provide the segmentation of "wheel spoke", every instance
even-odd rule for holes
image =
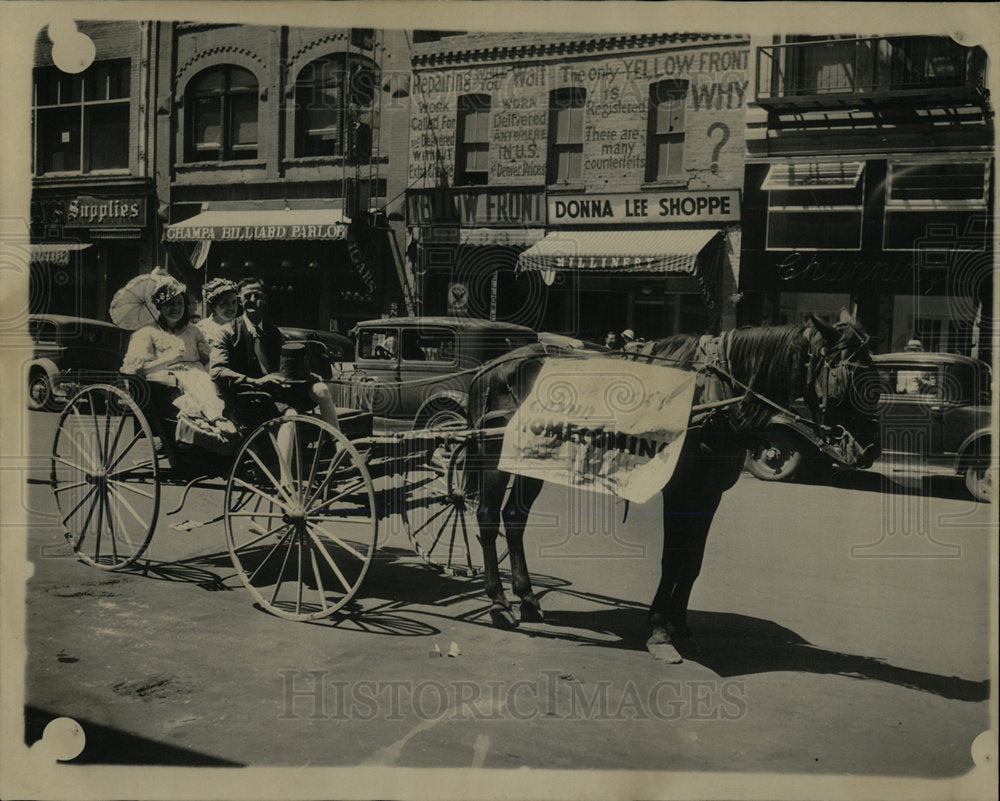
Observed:
[[[360,478],[356,483],[352,485],[333,498],[328,499],[324,501],[317,506],[310,509],[309,514],[317,514],[338,501],[356,491],[364,486],[364,481]]]
[[[312,487],[312,484],[315,479],[320,455],[323,443],[323,439],[326,434],[325,429],[320,428],[315,444],[312,462],[309,471],[307,480],[304,485],[307,487]],[[307,498],[303,499],[304,503],[310,503],[315,496],[311,491]]]
[[[472,563],[472,554],[469,539],[466,517],[463,513],[458,516],[461,523],[462,533],[466,555],[466,564],[471,571],[474,567]]]
[[[309,530],[309,534],[324,559],[329,565],[343,586],[346,592],[350,593],[352,588],[350,584],[323,545],[317,538],[313,532]]]
[[[66,439],[86,461],[90,464],[90,470],[96,470],[97,466],[87,451],[77,440],[74,432],[66,431]],[[60,458],[58,455],[54,458]]]
[[[92,503],[89,508],[86,518],[80,531],[80,534],[74,546],[74,550],[78,551],[82,545],[89,527],[95,508],[96,504]],[[98,489],[95,485],[95,491]]]
[[[286,502],[291,502],[292,498],[286,488],[276,479],[257,454],[252,449],[248,449],[246,452],[257,464],[277,491],[282,494]],[[249,483],[240,480],[242,486],[257,492]]]
[[[282,585],[288,560],[294,543],[298,538],[293,529],[292,537],[289,541],[289,545],[286,549],[274,588],[270,601],[270,605],[274,605],[278,594]]]
[[[257,574],[275,552],[288,538],[293,532],[290,530],[286,535],[279,539],[277,543],[272,548],[249,577],[248,581],[252,583]]]
[[[115,516],[117,517],[122,536],[127,543],[131,551],[135,552],[136,549],[128,535],[127,529],[119,511],[118,506],[109,504],[109,510],[114,508]],[[119,497],[119,492],[113,487],[109,487],[110,491],[115,494],[116,498],[128,508],[128,503],[123,500],[125,499]],[[140,525],[146,526],[144,522],[139,519]],[[135,517],[134,510],[131,510]]]
[[[412,532],[414,536],[418,534],[432,524],[434,520],[443,514],[447,514],[451,512],[453,508],[450,504],[444,504],[442,508],[429,517],[424,523]]]
[[[117,494],[120,502],[137,522],[144,528],[149,528],[149,523],[140,516],[139,514],[123,495],[122,496],[119,491]],[[127,488],[132,489],[126,485],[124,486]]]
[[[154,498],[153,494],[132,486],[116,477],[113,479],[109,478],[109,483],[118,486],[120,485],[123,489],[126,489],[134,493],[153,500]]]
[[[106,469],[109,474],[116,468],[135,445],[137,443],[145,437],[145,432],[141,429],[137,432],[136,432],[132,439],[122,452],[115,458],[113,462],[108,465]]]
[[[262,531],[256,539],[252,539],[241,545],[234,545],[233,548],[234,552],[239,552],[251,547],[257,546],[264,540],[274,534],[278,533],[283,529],[289,528],[289,524],[284,524],[273,529],[266,531]]]
[[[257,511],[251,512],[230,512],[229,517],[247,517],[254,518],[259,517],[273,519],[282,519],[285,515],[282,513],[265,513]]]
[[[303,548],[301,536],[296,537],[297,555],[297,560],[298,590],[296,598],[296,613],[300,615],[301,611],[303,590]]]
[[[83,481],[63,486],[58,487],[54,487],[52,491],[55,493],[63,492],[72,489],[82,486],[85,486],[89,483],[86,481]]]
[[[319,486],[309,497],[306,504],[311,504],[319,494],[325,490],[333,476],[336,469],[348,454],[347,448],[343,448],[337,455],[327,468],[323,480]]]
[[[328,605],[325,597],[326,591],[321,577],[316,558],[315,551],[315,545],[312,545],[309,550],[310,559],[313,573],[317,584],[321,604],[324,611],[328,610]]]
[[[288,463],[288,454],[284,454],[277,440],[277,436],[274,432],[268,431],[268,435],[272,445],[279,460],[279,467],[283,477],[291,474],[291,467]],[[289,488],[285,493],[289,501],[293,500],[292,494]],[[285,489],[280,483],[275,482],[281,489]],[[261,467],[266,470],[262,463]],[[294,429],[293,431],[293,441],[294,439]]]
[[[99,458],[99,462],[103,464],[105,462],[106,456],[103,446],[107,442],[102,443],[102,439],[99,422],[95,408],[94,400],[92,398],[90,405],[90,414],[94,425],[95,437],[95,441]]]
[[[312,535],[313,530],[327,537],[361,561],[365,561],[367,557],[336,535],[328,531],[315,523],[306,523]]]
[[[123,430],[124,430],[125,422],[127,415],[123,410],[123,414],[119,418],[118,425],[113,440],[107,448],[106,451],[109,456],[115,452]]]
[[[287,509],[287,505],[279,500],[275,499],[275,497],[267,494],[258,488],[239,478],[234,478],[234,483],[238,484],[245,489],[257,495],[267,501],[274,503],[283,509]]]
[[[88,475],[91,475],[91,471],[84,467],[68,460],[58,455],[54,455],[52,459],[68,467]]]
[[[67,515],[62,518],[61,524],[65,526],[69,520],[88,500],[93,495],[96,490],[96,485],[92,485],[90,489]]]

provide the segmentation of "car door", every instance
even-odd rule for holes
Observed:
[[[432,325],[402,327],[400,343],[401,375],[401,405],[402,415],[408,418],[414,417],[428,399],[450,389],[461,390],[460,382],[452,378],[457,370],[457,332],[448,326]]]
[[[911,363],[892,363],[880,362],[877,367],[882,377],[884,390],[879,401],[882,452],[885,457],[890,457],[911,459],[924,456],[932,451],[936,439],[940,440],[940,413],[934,411],[937,399],[935,395],[920,391],[919,376],[930,370],[936,375],[938,367],[915,365]]]
[[[350,405],[370,411],[377,417],[403,417],[400,393],[399,326],[387,325],[366,326],[358,331],[356,365],[359,372],[355,377],[358,386],[352,388],[355,393],[355,401]]]

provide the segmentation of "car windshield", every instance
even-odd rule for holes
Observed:
[[[905,363],[907,364],[882,364],[878,369],[889,392],[898,395],[918,395],[949,403],[963,403],[976,402],[982,397],[982,393],[989,391],[988,376],[975,368],[973,364],[961,363],[938,364]]]

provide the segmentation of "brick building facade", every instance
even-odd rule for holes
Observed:
[[[489,317],[592,339],[609,330],[635,329],[644,337],[660,337],[682,330],[707,330],[732,322],[740,247],[740,197],[744,160],[743,135],[749,52],[747,37],[691,34],[597,35],[476,33],[415,45],[407,204],[413,259],[422,278],[424,311]]]
[[[66,73],[53,61],[53,45],[44,29],[36,41],[32,93],[32,161],[30,310],[107,319],[109,299],[117,287],[152,264],[157,250],[154,185],[151,167],[149,59],[152,43],[150,23],[130,22],[80,22],[77,29],[94,43],[94,61],[84,72]]]
[[[168,264],[197,288],[204,279],[222,275],[234,279],[253,274],[263,278],[270,292],[272,313],[279,324],[346,331],[358,320],[378,316],[394,302],[401,309],[412,304],[400,247],[403,230],[390,201],[403,195],[409,103],[393,91],[397,76],[410,68],[402,33],[365,29],[304,28],[175,22],[155,24],[158,55],[156,66],[156,182]]]

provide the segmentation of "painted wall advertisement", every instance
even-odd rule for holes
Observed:
[[[455,184],[456,139],[460,139],[457,110],[459,96],[473,94],[489,96],[488,182],[515,185],[546,183],[550,129],[550,91],[570,87],[585,90],[582,138],[582,174],[587,185],[613,187],[646,181],[648,113],[651,85],[661,80],[673,80],[686,87],[683,120],[685,143],[684,168],[677,181],[691,189],[731,186],[742,179],[742,131],[749,84],[749,47],[738,42],[695,45],[685,50],[614,57],[595,57],[579,62],[558,61],[500,67],[440,67],[417,71],[414,109],[410,122],[409,180],[427,185]]]
[[[617,359],[550,359],[544,364],[530,392],[506,428],[499,466],[501,470],[612,495],[640,503],[649,500],[670,480],[682,447],[691,412],[696,374],[662,366],[624,362]]]

